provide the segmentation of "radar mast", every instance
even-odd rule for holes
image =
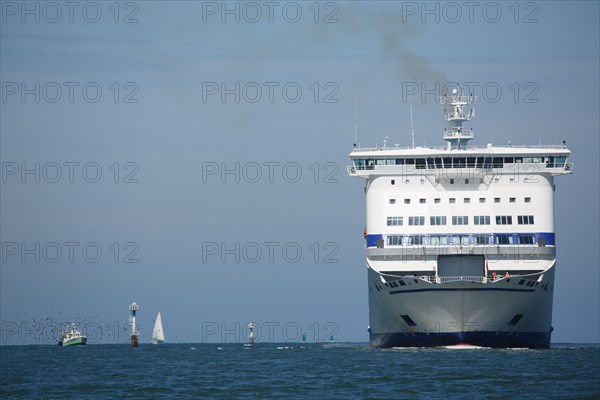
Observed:
[[[463,94],[462,90],[458,86],[453,89],[451,95],[445,94],[440,98],[440,102],[445,105],[449,105],[450,108],[444,110],[445,118],[448,123],[448,127],[444,131],[444,138],[448,143],[448,149],[462,149],[467,147],[467,143],[474,138],[473,130],[464,128],[462,124],[474,118],[475,114],[472,107],[468,113],[465,109],[466,106],[474,103],[476,98],[473,94],[468,96]]]

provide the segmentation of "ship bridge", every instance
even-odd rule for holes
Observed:
[[[350,153],[352,164],[347,167],[349,175],[359,177],[367,178],[377,175],[407,175],[414,174],[421,175],[434,174],[440,170],[456,169],[481,175],[511,173],[533,174],[546,173],[553,175],[569,174],[573,172],[573,163],[567,162],[570,152],[565,145],[531,146],[508,146],[500,147],[489,145],[485,147],[471,147],[461,150],[449,150],[445,147],[389,148],[357,148]]]

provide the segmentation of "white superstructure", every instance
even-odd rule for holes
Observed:
[[[569,151],[564,143],[559,146],[499,146],[471,147],[467,143],[474,138],[473,131],[462,126],[474,117],[474,111],[465,108],[476,100],[455,89],[451,95],[441,97],[448,125],[443,134],[448,146],[438,147],[354,149],[350,155],[352,163],[348,168],[349,175],[365,179],[367,263],[369,279],[370,334],[373,346],[425,346],[464,343],[495,346],[548,347],[550,339],[553,281],[555,262],[555,245],[553,192],[555,176],[572,173],[572,165],[568,161]]]

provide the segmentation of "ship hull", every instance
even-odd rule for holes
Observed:
[[[70,339],[62,341],[59,342],[59,345],[63,347],[72,346],[82,345],[86,345],[87,341],[87,337],[78,337],[76,338]]]
[[[512,347],[545,348],[550,347],[554,275],[554,265],[541,274],[516,276],[491,282],[458,281],[439,284],[412,277],[397,277],[394,285],[384,283],[379,273],[368,267],[369,291],[370,343],[376,348],[397,347],[424,347],[447,346],[463,344],[478,346],[508,348]]]

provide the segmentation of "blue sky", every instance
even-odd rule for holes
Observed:
[[[557,178],[555,195],[558,265],[554,303],[554,342],[600,342],[598,137],[599,133],[599,6],[597,2],[534,2],[511,3],[479,2],[470,22],[466,8],[454,23],[453,3],[437,3],[438,14],[422,14],[422,2],[300,2],[277,2],[271,23],[261,2],[262,18],[251,24],[252,9],[239,2],[240,23],[228,14],[222,23],[221,2],[121,2],[117,17],[112,2],[80,2],[70,23],[66,8],[59,19],[51,7],[39,2],[39,23],[16,2],[2,2],[0,70],[2,85],[0,155],[4,169],[17,165],[20,171],[1,182],[0,229],[2,243],[25,243],[35,254],[5,254],[0,270],[2,343],[53,342],[52,322],[65,323],[72,319],[96,331],[96,342],[123,341],[129,302],[138,302],[143,339],[149,339],[153,318],[161,310],[168,341],[186,342],[243,339],[236,326],[253,320],[273,327],[275,339],[295,338],[295,328],[324,337],[333,331],[340,340],[366,341],[368,319],[363,240],[364,200],[362,182],[348,178],[344,172],[353,141],[354,97],[358,104],[358,138],[362,146],[373,146],[388,135],[392,143],[410,144],[409,108],[402,95],[407,82],[433,89],[436,81],[476,82],[475,144],[559,143],[566,139],[575,165],[575,175]],[[442,108],[431,95],[423,97],[413,96],[416,144],[440,145],[443,128]],[[240,263],[231,255],[203,255],[202,242],[240,248]],[[231,88],[240,83],[240,100],[205,93],[214,83]],[[234,169],[238,162],[241,176],[202,175],[211,167]],[[30,174],[21,182],[20,167],[33,168],[40,164],[40,183]],[[38,103],[34,93],[21,98],[21,84],[35,92],[36,81],[40,84]],[[500,96],[485,95],[480,88],[501,88]],[[61,166],[62,177],[51,184],[55,163]],[[72,263],[65,242],[77,242]],[[297,23],[289,22],[298,8],[303,12]],[[261,166],[261,178],[252,183],[256,166]],[[295,103],[291,101],[298,86],[303,93]],[[275,243],[272,263],[266,243]],[[97,102],[92,102],[97,87],[103,91]],[[86,259],[80,251],[87,242],[89,252]],[[68,180],[69,164],[73,166],[73,183]],[[68,85],[73,86],[73,102],[69,101]],[[292,250],[303,251],[296,263]],[[103,254],[93,263],[96,248]],[[55,242],[63,251],[55,256]],[[137,263],[124,262],[127,255]],[[57,99],[56,85],[63,91]]]

